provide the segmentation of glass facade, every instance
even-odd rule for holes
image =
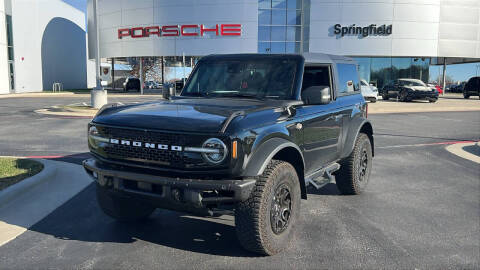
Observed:
[[[391,80],[402,78],[410,78],[419,79],[428,84],[429,76],[429,72],[430,58],[409,58],[399,57],[395,58],[365,57],[353,58],[357,61],[360,78],[363,79],[379,88],[381,88]]]
[[[307,18],[309,18],[309,12],[310,0],[259,0],[258,21],[258,53],[298,53],[305,51],[304,42],[307,28],[303,27]]]
[[[15,79],[14,66],[15,68],[14,61],[14,49],[13,44],[12,23],[12,16],[10,15],[6,15],[6,22],[7,42],[8,66],[9,72],[10,87],[10,91],[13,91],[15,88]]]

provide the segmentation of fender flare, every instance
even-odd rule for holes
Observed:
[[[342,151],[341,157],[342,159],[349,156],[353,150],[356,139],[358,135],[362,129],[366,129],[367,134],[370,140],[372,148],[372,156],[374,153],[374,146],[373,131],[373,127],[370,121],[366,119],[362,118],[357,118],[352,120],[352,121],[349,125],[349,129],[346,131],[347,133]]]
[[[266,167],[276,154],[282,150],[288,147],[292,147],[296,149],[301,157],[302,161],[302,165],[304,166],[304,160],[302,152],[298,146],[292,142],[287,140],[283,138],[275,137],[268,140],[263,143],[253,152],[251,157],[248,160],[246,166],[244,170],[243,176],[257,176],[262,174]]]

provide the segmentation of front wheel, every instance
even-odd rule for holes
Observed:
[[[272,160],[263,173],[257,180],[256,184],[249,197],[246,201],[238,203],[235,210],[235,223],[238,240],[244,248],[250,251],[266,255],[273,255],[278,253],[290,246],[294,233],[300,210],[300,199],[301,195],[299,179],[295,169],[291,164],[283,161],[276,160]]]
[[[382,99],[385,100],[389,100],[389,98],[388,94],[382,94]]]
[[[364,133],[359,133],[358,137],[357,137],[353,151],[349,156],[340,162],[341,168],[336,174],[336,184],[341,193],[345,195],[354,195],[362,193],[365,189],[368,183],[371,171],[372,163],[372,149],[369,137]]]
[[[409,101],[408,100],[408,93],[404,90],[402,91],[401,91],[398,97],[400,101],[405,102]]]
[[[101,186],[97,183],[96,190],[97,200],[100,207],[104,213],[113,218],[119,221],[123,222],[127,222],[136,221],[148,218],[152,213],[155,209],[155,208],[147,204],[134,199],[118,196],[110,192],[105,188]]]

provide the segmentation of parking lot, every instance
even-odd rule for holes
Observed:
[[[480,140],[480,111],[451,111],[447,112],[384,113],[370,115],[374,128],[376,150],[369,187],[364,194],[357,196],[341,196],[333,183],[319,190],[309,189],[309,199],[302,202],[301,220],[293,246],[287,252],[271,257],[261,257],[243,250],[237,241],[232,217],[201,218],[170,211],[157,210],[149,221],[139,224],[119,224],[103,214],[96,204],[95,189],[93,183],[14,240],[0,247],[0,269],[59,268],[89,269],[94,268],[151,269],[156,268],[193,269],[284,269],[359,268],[366,269],[389,268],[430,269],[435,268],[478,269],[480,265],[480,172],[478,164],[448,152],[445,148],[451,144]],[[29,156],[60,156],[59,160],[78,163],[87,156],[86,129],[89,118],[54,117],[37,114],[33,110],[57,104],[66,104],[86,101],[89,97],[65,97],[56,99],[42,98],[16,98],[0,99],[0,125],[5,128],[0,129],[0,155]],[[111,101],[129,102],[151,100],[151,96],[111,98]]]

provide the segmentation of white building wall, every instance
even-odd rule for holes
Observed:
[[[461,57],[480,58],[480,0],[311,0],[310,51],[357,56],[380,56],[411,57],[416,56],[449,57]],[[392,34],[388,36],[369,36],[365,38],[351,35],[340,37],[333,33],[334,24],[364,26],[372,24],[380,25],[384,24],[393,26]]]
[[[158,55],[175,55],[180,56],[183,52],[187,55],[203,55],[215,53],[257,53],[258,11],[258,0],[203,0],[199,1],[187,0],[140,0],[136,1],[126,0],[98,0],[98,12],[100,32],[101,57],[153,56]],[[145,26],[178,25],[190,24],[204,24],[209,27],[218,24],[242,24],[242,34],[239,36],[169,37],[128,38],[118,39],[118,29]],[[89,48],[93,48],[94,38],[89,39]],[[89,15],[89,22],[93,21],[91,12]],[[90,6],[92,0],[88,0]]]
[[[48,23],[54,18],[59,17],[69,20],[77,25],[85,32],[85,20],[84,13],[59,0],[38,0],[34,1],[28,0],[12,0],[12,17],[14,50],[15,58],[16,87],[15,92],[34,92],[43,90],[42,71],[42,54],[41,47],[43,34]],[[62,59],[62,61],[68,61],[68,59]],[[66,38],[69,33],[65,33]],[[87,79],[85,77],[85,85]],[[76,53],[73,50],[72,54]]]
[[[8,64],[7,41],[6,37],[5,6],[5,0],[0,0],[0,94],[5,94],[9,93],[9,85]]]

